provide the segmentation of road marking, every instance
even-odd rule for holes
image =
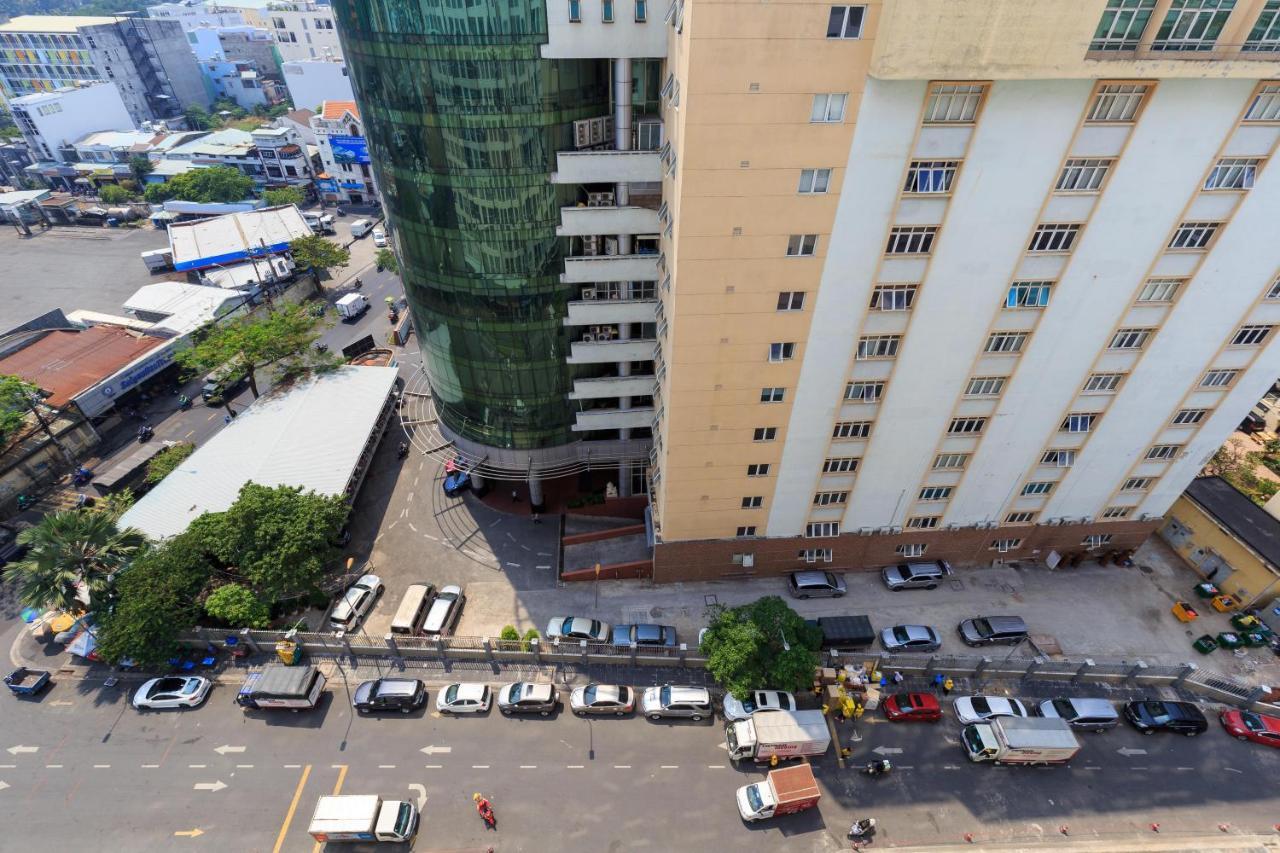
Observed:
[[[725,769],[725,765],[707,765],[707,769]]]
[[[1191,771],[1197,768],[1191,767],[1184,767],[1180,766],[1175,769],[1181,771]]]
[[[428,764],[430,765],[425,765],[425,769],[442,769],[442,765],[434,764]]]
[[[207,764],[189,764],[189,769],[203,769],[207,768]]]
[[[8,748],[7,752],[12,755],[26,753],[36,753],[40,747],[32,746],[28,746],[19,745]]]
[[[346,767],[346,765],[338,764],[332,764],[330,769],[339,769],[339,770],[345,767]]]
[[[296,769],[301,768],[302,765],[298,764],[286,764],[282,766],[286,769]],[[143,765],[146,766],[148,765]]]
[[[406,502],[411,504],[413,500],[414,496],[414,491],[407,492],[407,497]]]
[[[410,528],[415,534],[419,532],[416,527],[411,521],[408,525]]]
[[[565,767],[567,768],[565,769],[584,769],[584,765],[569,765]]]
[[[957,770],[961,768],[957,765],[944,765],[943,768],[945,770]]]
[[[520,769],[535,769],[538,767],[535,765],[520,765]]]
[[[1086,766],[1081,769],[1085,770],[1099,770],[1102,768],[1099,766]]]
[[[1229,767],[1225,767],[1224,770],[1235,773],[1239,774],[1243,774],[1244,771]]]
[[[632,765],[614,765],[614,769],[632,769]]]
[[[552,567],[549,565],[538,565],[534,568],[541,570],[550,570]]]
[[[383,765],[378,765],[378,769],[396,769],[396,765],[381,764]]]
[[[438,754],[446,754],[451,753],[451,747],[445,746],[428,745],[420,749],[419,751],[427,755]]]
[[[65,706],[70,706],[74,705],[74,702],[69,700],[55,700],[49,703],[52,706],[60,707]]]
[[[491,765],[472,765],[472,769],[489,769]]]
[[[184,440],[185,438],[189,438],[194,435],[195,431],[194,429],[189,431],[183,436]]]
[[[679,769],[679,765],[661,765],[659,769]]]
[[[1,791],[10,787],[11,786],[7,783],[2,781],[0,781],[0,791]]]
[[[1117,750],[1116,751],[1123,756],[1128,757],[1135,755],[1146,755],[1147,751],[1145,749],[1124,747]]]
[[[93,767],[95,769],[110,769],[111,765],[107,764],[94,764]]]
[[[16,769],[17,765],[15,764],[0,764],[0,769]]]
[[[222,755],[229,753],[243,753],[247,750],[245,746],[232,746],[225,744],[214,749],[214,751]]]
[[[424,533],[423,536],[434,542],[438,542],[440,541],[437,537],[433,535],[428,533]]]
[[[1131,770],[1136,771],[1146,771],[1150,769],[1148,766],[1136,766],[1128,768]]]
[[[515,562],[506,562],[505,565],[513,567],[520,567],[520,564]]]
[[[157,764],[142,764],[140,768],[147,769],[156,769],[160,766]]]
[[[507,531],[506,535],[510,540],[514,542],[517,541],[514,535]]]
[[[913,770],[915,766],[902,765],[898,765],[896,769],[907,770]]]
[[[194,838],[204,834],[202,829],[194,828],[190,830],[180,831],[175,831],[173,834],[178,837],[187,837]]]
[[[220,780],[218,780],[212,783],[195,783],[193,786],[193,790],[206,790],[216,792],[228,787],[225,783]]]
[[[903,752],[902,748],[878,746],[870,751],[880,755],[893,754],[899,754]]]
[[[238,769],[253,769],[255,765],[251,764],[238,764],[234,766]]]
[[[297,808],[311,769],[311,765],[307,765],[304,769],[278,834],[272,853],[279,853],[283,846],[288,830]]]
[[[47,764],[46,767],[48,769],[62,769],[64,765],[60,764]]]

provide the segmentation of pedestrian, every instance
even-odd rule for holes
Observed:
[[[903,674],[899,671],[895,670],[893,674],[893,681],[895,685],[901,685],[904,680]]]
[[[948,676],[943,683],[943,689],[944,695],[949,695],[951,691],[954,687],[954,683],[952,679]]]
[[[934,687],[935,693],[940,692],[943,685],[944,676],[940,673],[935,675],[934,682]]]
[[[511,499],[513,503],[519,503],[520,501],[517,490],[512,488],[511,495]]]
[[[224,425],[229,425],[231,421],[231,416],[229,415],[224,415]]]
[[[531,516],[533,524],[541,524],[540,514],[534,511]]]

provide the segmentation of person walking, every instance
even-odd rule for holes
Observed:
[[[954,683],[952,679],[948,676],[943,683],[943,691],[944,695],[949,695],[954,687]]]
[[[937,673],[934,678],[934,687],[935,693],[940,693],[943,685],[944,676],[940,673]]]

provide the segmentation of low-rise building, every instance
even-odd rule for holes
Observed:
[[[283,205],[170,225],[168,232],[174,268],[178,271],[197,270],[245,262],[250,259],[286,253],[292,240],[313,234],[295,205]]]
[[[135,125],[116,85],[104,82],[90,82],[60,88],[50,91],[16,97],[10,100],[10,108],[15,122],[36,162],[68,162],[67,152],[77,140],[94,131],[134,131]]]
[[[288,89],[290,98],[296,107],[312,109],[327,100],[344,101],[354,101],[355,99],[346,63],[341,59],[329,57],[314,59],[285,61],[282,65],[283,79]]]
[[[251,135],[257,149],[265,174],[266,186],[293,186],[310,190],[313,173],[309,157],[302,139],[296,131],[288,127],[258,127]]]
[[[0,139],[0,186],[19,188],[25,182],[25,169],[32,164],[32,160],[28,143],[22,137],[6,137]]]
[[[327,100],[321,105],[321,113],[312,117],[311,126],[316,135],[324,170],[322,174],[316,176],[316,184],[324,200],[333,202],[368,203],[376,199],[376,190],[370,166],[370,158],[358,107],[354,101]]]
[[[264,183],[265,171],[250,132],[232,128],[224,128],[204,135],[171,148],[162,155],[163,160],[185,162],[195,166],[226,166],[236,168],[259,184]]]

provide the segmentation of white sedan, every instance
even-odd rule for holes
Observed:
[[[212,687],[212,682],[208,679],[197,676],[175,676],[152,679],[144,683],[134,695],[133,706],[138,710],[189,708],[197,707],[205,701]]]
[[[383,594],[384,587],[379,577],[370,574],[361,577],[347,589],[343,596],[333,608],[330,614],[330,628],[335,631],[353,631],[373,606],[376,600]]]
[[[1001,697],[973,696],[960,696],[954,702],[954,710],[960,723],[969,724],[983,721],[995,717],[1027,717],[1028,713],[1024,705],[1017,699]]]
[[[375,247],[386,247],[388,242],[385,231],[380,228],[375,228],[372,233],[373,240]]]
[[[454,683],[437,693],[436,708],[442,714],[486,713],[490,707],[491,695],[488,685],[471,683]]]
[[[788,692],[769,690],[758,690],[751,692],[746,700],[739,700],[730,693],[725,695],[724,706],[724,717],[730,721],[746,720],[759,711],[783,710],[793,711],[797,708],[794,695]]]

